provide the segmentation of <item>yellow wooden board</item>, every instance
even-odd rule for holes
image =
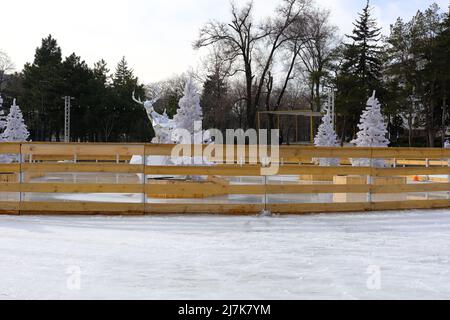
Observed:
[[[183,203],[148,203],[145,205],[141,204],[119,203],[100,203],[78,202],[23,202],[19,204],[18,202],[0,202],[0,213],[17,213],[20,209],[20,214],[103,214],[126,215],[159,214],[184,214],[188,213],[209,214],[229,214],[233,215],[252,214],[257,214],[264,209],[264,205],[260,204],[205,204]],[[450,200],[412,200],[410,201],[399,201],[377,202],[368,203],[364,202],[350,203],[300,203],[278,204],[268,204],[266,208],[276,214],[332,213],[392,210],[423,209],[433,209],[450,207]]]
[[[38,172],[87,172],[110,173],[143,173],[143,165],[118,164],[98,163],[25,163],[21,166],[23,172],[31,171]]]
[[[21,184],[17,183],[10,183],[8,184],[0,184],[0,192],[13,192],[36,193],[144,193],[144,184],[107,184],[65,183],[25,183]]]
[[[19,143],[4,142],[0,142],[0,154],[19,154],[21,149],[21,144]]]
[[[104,214],[133,215],[140,215],[144,213],[144,204],[128,203],[78,202],[31,202],[25,201],[20,203],[20,214]]]

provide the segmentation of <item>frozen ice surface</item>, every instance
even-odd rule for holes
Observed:
[[[450,210],[433,211],[389,212],[384,213],[274,217],[174,216],[150,217],[82,217],[0,216],[0,299],[203,299],[404,299],[439,299],[450,298]],[[366,285],[375,275],[366,272],[380,267],[380,291]],[[78,267],[81,272],[79,290],[66,284],[73,283],[74,272]]]

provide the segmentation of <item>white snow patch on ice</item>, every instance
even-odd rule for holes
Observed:
[[[391,212],[370,214],[324,215],[265,218],[248,217],[194,216],[132,217],[38,217],[0,216],[0,299],[227,299],[386,299],[450,298],[450,210],[434,211]],[[381,290],[369,290],[366,281],[372,275],[365,273],[370,265],[381,268]],[[70,276],[67,272],[72,265],[81,269],[80,290],[70,290],[67,285]]]

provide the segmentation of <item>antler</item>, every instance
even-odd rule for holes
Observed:
[[[135,92],[133,89],[132,97],[133,101],[139,104],[143,105],[144,103],[142,102],[140,96],[139,99],[136,99],[135,96]]]

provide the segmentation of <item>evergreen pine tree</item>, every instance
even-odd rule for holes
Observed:
[[[343,67],[347,72],[351,72],[358,76],[360,83],[367,92],[369,88],[379,84],[382,64],[378,42],[380,41],[381,29],[377,27],[376,20],[371,17],[371,10],[369,0],[362,13],[359,13],[359,18],[354,24],[352,35],[347,35],[347,37],[353,40],[353,43],[346,45],[347,50]]]
[[[122,57],[122,58],[117,65],[113,78],[113,83],[115,87],[120,86],[124,86],[135,79],[134,75],[134,71],[128,67],[128,62],[127,62],[125,57]]]
[[[36,49],[33,63],[28,63],[24,66],[23,75],[23,83],[24,93],[21,99],[24,105],[24,113],[29,115],[34,114],[35,119],[27,119],[30,125],[30,129],[32,133],[33,140],[38,140],[45,141],[54,136],[58,139],[63,130],[63,123],[60,119],[64,118],[64,105],[61,101],[61,97],[67,94],[60,89],[64,83],[64,76],[61,71],[62,67],[62,57],[61,50],[56,40],[50,35],[42,40],[41,46]]]
[[[134,71],[129,66],[124,56],[117,66],[112,78],[111,94],[113,98],[110,105],[119,109],[116,113],[118,117],[117,125],[117,129],[120,134],[122,141],[129,141],[134,142],[147,141],[151,139],[151,126],[149,125],[145,110],[143,108],[132,101],[131,96],[132,92],[136,92],[136,96],[145,97],[145,91],[143,86],[139,84],[138,78],[134,75]]]
[[[233,103],[232,99],[230,99],[229,91],[229,87],[225,79],[219,73],[215,72],[208,75],[203,85],[203,92],[200,100],[203,111],[203,116],[204,126],[208,128],[216,128],[224,132],[227,128],[232,128],[236,125],[233,121],[232,111]]]
[[[349,133],[353,134],[356,128],[358,117],[364,108],[367,97],[371,95],[371,90],[376,90],[382,92],[381,72],[382,70],[382,51],[378,43],[380,41],[381,29],[377,27],[376,20],[372,17],[370,4],[367,0],[367,4],[354,24],[354,28],[352,34],[346,36],[351,42],[344,45],[343,52],[343,62],[339,76],[337,104],[339,109],[339,113],[346,115],[348,120]]]
[[[315,146],[322,147],[335,147],[340,146],[337,139],[337,135],[333,127],[332,117],[328,106],[326,112],[322,119],[322,124],[318,127],[318,132],[314,140]],[[321,166],[339,166],[339,159],[331,158],[318,158],[320,159],[315,159],[317,163]]]
[[[201,121],[203,120],[203,116],[202,109],[200,105],[200,98],[197,92],[194,84],[192,78],[189,78],[186,84],[183,98],[180,99],[179,104],[179,108],[174,118],[177,128],[184,129],[188,130],[191,134],[194,134],[194,122]]]
[[[368,100],[366,109],[363,112],[358,127],[360,130],[357,134],[357,138],[351,142],[358,147],[387,147],[390,142],[386,137],[387,133],[387,127],[382,115],[380,103],[375,96],[375,90],[373,96]],[[352,159],[352,165],[357,166],[364,166],[385,167],[386,163],[383,159],[374,159],[371,164],[370,159]]]
[[[109,75],[110,70],[108,69],[106,61],[102,59],[95,63],[94,62],[93,75],[94,73],[94,78],[104,86],[106,86],[108,81]]]

